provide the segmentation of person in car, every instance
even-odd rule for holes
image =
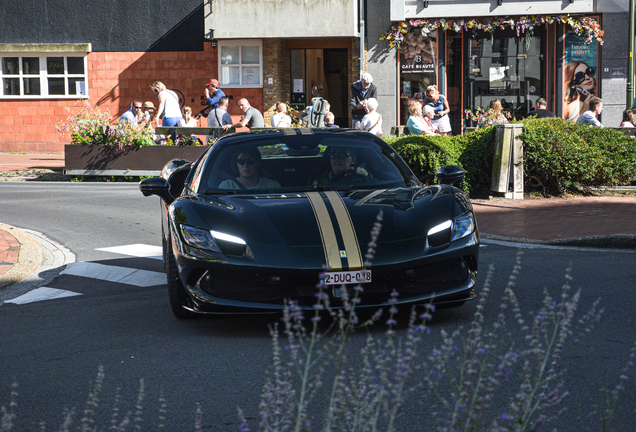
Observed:
[[[241,150],[235,161],[239,174],[239,178],[225,180],[219,184],[219,189],[260,189],[281,188],[280,183],[274,180],[259,176],[259,169],[261,165],[261,155],[257,148]]]
[[[363,167],[356,167],[356,151],[352,148],[333,148],[328,150],[330,165],[330,169],[316,178],[313,184],[316,185],[320,185],[327,184],[341,180],[348,174],[354,174],[358,175],[369,176],[368,172]]]

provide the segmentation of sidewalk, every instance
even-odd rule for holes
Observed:
[[[58,153],[28,153],[24,154],[16,153],[0,153],[0,173],[28,170],[55,169],[59,169],[64,168],[64,152]]]
[[[624,196],[605,196],[514,200],[498,199],[472,201],[482,239],[532,243],[539,244],[590,247],[606,247],[636,249],[636,225],[633,220],[636,210],[636,188]],[[13,234],[22,231],[5,225],[0,222],[0,289],[7,274],[24,274],[23,270],[17,271],[23,265],[22,250],[25,240]],[[13,171],[59,169],[64,168],[64,154],[24,154],[0,153],[0,173]]]

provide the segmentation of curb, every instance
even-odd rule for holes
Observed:
[[[53,280],[69,264],[75,262],[75,256],[71,251],[36,231],[25,229],[21,230],[4,224],[0,224],[0,229],[5,229],[15,235],[15,230],[19,231],[23,238],[28,238],[34,249],[38,249],[40,256],[40,260],[36,266],[29,266],[25,268],[17,263],[14,267],[18,267],[20,279],[16,275],[12,280],[12,284],[0,289],[0,305],[5,301],[19,296],[28,292],[33,289],[44,286]],[[22,242],[16,235],[16,239],[22,243]],[[22,244],[20,254],[20,258],[22,255]],[[6,273],[13,272],[13,268]]]
[[[513,243],[517,243],[530,244],[542,246],[561,246],[606,249],[614,249],[631,250],[636,251],[636,235],[630,234],[597,236],[552,240],[538,240],[522,238],[518,238],[505,236],[480,233],[481,239]]]
[[[31,274],[42,264],[42,250],[37,240],[22,230],[17,228],[0,222],[0,230],[5,231],[14,237],[20,245],[19,250],[18,261],[6,272],[0,276],[0,289],[15,284]]]

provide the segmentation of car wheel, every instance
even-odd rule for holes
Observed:
[[[172,311],[176,317],[181,319],[198,317],[197,313],[184,309],[183,305],[189,304],[190,300],[181,280],[179,277],[174,255],[170,249],[170,245],[168,242],[167,261],[167,280],[169,299]]]

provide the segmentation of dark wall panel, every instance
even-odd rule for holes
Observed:
[[[93,51],[107,52],[112,51],[134,52],[155,51],[203,51],[204,25],[203,0],[5,0],[1,0],[0,5],[0,43],[92,43]]]

